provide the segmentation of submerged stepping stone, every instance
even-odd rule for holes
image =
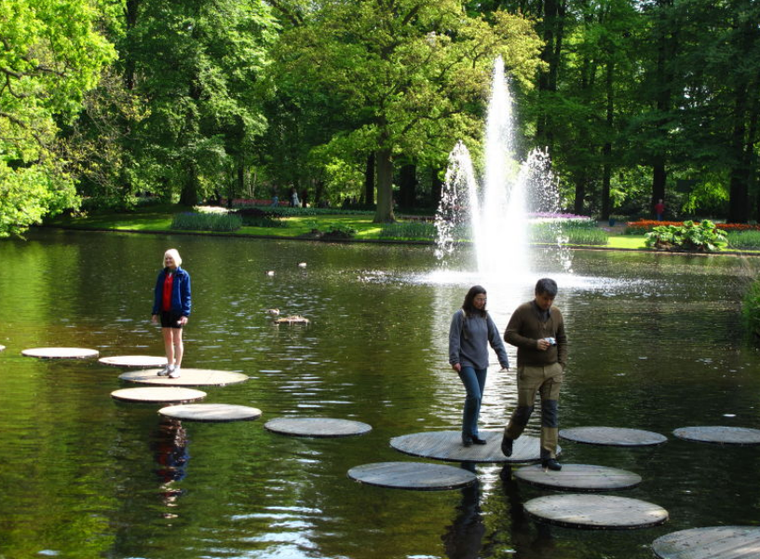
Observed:
[[[744,559],[760,556],[760,528],[745,526],[721,526],[689,529],[676,532],[660,537],[653,542],[652,548],[657,557],[664,559]]]
[[[110,366],[125,367],[152,368],[165,366],[167,362],[167,358],[158,356],[132,355],[127,355],[125,356],[119,356],[105,357],[98,359],[99,363]]]
[[[559,430],[559,436],[565,439],[587,444],[613,446],[652,446],[661,444],[667,442],[667,437],[658,433],[647,431],[627,428],[601,427],[593,426],[595,427],[578,427]]]
[[[473,445],[465,448],[462,444],[460,431],[431,431],[400,436],[391,439],[390,445],[398,451],[411,455],[440,460],[457,462],[466,461],[482,463],[519,463],[534,462],[540,460],[540,442],[538,438],[526,436],[522,436],[514,441],[512,457],[505,457],[501,450],[502,431],[481,431],[479,436],[487,441],[487,445]],[[557,454],[561,453],[561,448],[557,447]]]
[[[170,378],[167,376],[159,376],[157,373],[162,369],[147,369],[136,371],[131,371],[124,373],[119,376],[120,379],[136,383],[167,386],[221,386],[239,383],[247,381],[249,378],[246,374],[215,370],[186,368],[182,368],[180,378]]]
[[[83,348],[61,347],[45,347],[43,348],[35,348],[23,350],[22,355],[30,357],[56,359],[61,358],[80,359],[96,357],[100,354],[97,350]]]
[[[639,475],[624,470],[595,465],[573,464],[563,464],[562,471],[553,471],[543,468],[539,465],[528,466],[521,468],[514,473],[516,478],[529,484],[545,488],[594,492],[595,491],[606,491],[631,488],[640,484],[642,479]]]
[[[330,418],[277,418],[266,423],[265,428],[273,432],[286,435],[312,437],[343,437],[367,434],[373,428],[369,425],[358,421]]]
[[[684,440],[718,444],[739,445],[760,445],[760,430],[747,428],[723,426],[699,426],[695,427],[688,427],[676,429],[673,433],[677,437]]]
[[[201,399],[205,397],[206,393],[202,391],[191,389],[175,387],[142,387],[138,388],[121,389],[113,392],[110,395],[115,399],[134,402],[161,403],[178,403],[189,402]]]
[[[474,484],[477,480],[476,475],[469,471],[463,469],[445,465],[409,462],[381,462],[354,467],[348,471],[348,476],[359,482],[380,487],[417,490],[447,490],[460,488]]]
[[[165,407],[160,409],[158,413],[172,418],[192,421],[211,422],[225,422],[251,420],[257,420],[262,414],[261,410],[247,406],[224,404],[187,404]]]
[[[613,496],[568,494],[569,495],[554,495],[536,498],[525,503],[524,508],[526,513],[536,521],[564,527],[592,529],[632,529],[648,527],[664,523],[668,518],[668,511],[657,505],[639,500]]]

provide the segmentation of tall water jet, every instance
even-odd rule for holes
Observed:
[[[464,223],[468,218],[470,225],[470,237],[474,243],[477,259],[478,272],[483,276],[503,281],[531,274],[529,254],[529,211],[556,213],[560,210],[559,196],[552,173],[548,156],[543,150],[533,150],[522,165],[516,156],[514,142],[515,134],[512,109],[513,101],[510,93],[502,59],[498,57],[494,63],[491,95],[489,100],[485,132],[484,154],[485,160],[482,188],[478,188],[467,149],[460,141],[449,156],[449,163],[440,206],[436,219],[440,242],[437,254],[440,260],[452,252],[455,246],[456,232],[465,230]]]

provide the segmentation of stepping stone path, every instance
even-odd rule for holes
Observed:
[[[747,428],[720,426],[701,426],[697,427],[687,427],[677,429],[673,432],[675,436],[684,440],[711,443],[733,445],[760,445],[760,430]]]
[[[187,404],[164,407],[159,410],[159,414],[176,419],[205,422],[223,422],[253,420],[258,419],[262,414],[261,410],[247,406],[223,404]]]
[[[760,528],[744,526],[721,526],[689,529],[676,532],[660,537],[654,541],[652,547],[656,556],[662,559],[747,559],[760,556]]]
[[[0,352],[4,350],[5,350],[5,346],[1,345],[0,346]]]
[[[573,464],[563,464],[562,471],[553,471],[543,468],[539,465],[528,466],[521,468],[515,472],[515,477],[520,480],[539,487],[563,490],[588,491],[605,491],[632,488],[640,484],[642,479],[639,475],[624,470],[593,465]]]
[[[661,444],[667,442],[667,437],[658,433],[648,431],[626,428],[602,427],[577,427],[575,428],[563,429],[559,431],[559,436],[565,439],[587,444],[597,445],[635,447],[638,446],[652,446]]]
[[[250,378],[246,374],[215,370],[186,368],[182,368],[180,378],[170,378],[167,376],[158,376],[158,372],[162,369],[148,369],[136,371],[131,371],[121,374],[118,378],[131,382],[154,385],[165,386],[221,386],[245,382]]]
[[[367,434],[372,428],[369,424],[351,420],[328,418],[277,418],[266,423],[265,428],[273,432],[286,435],[312,437],[343,437]]]
[[[143,387],[139,388],[122,389],[112,392],[111,396],[115,399],[134,402],[159,403],[179,403],[188,402],[201,399],[205,397],[206,393],[202,391],[191,389],[175,387]]]
[[[126,356],[119,356],[105,357],[98,359],[99,363],[106,365],[120,367],[152,368],[165,366],[167,362],[167,357],[136,355],[128,355]]]
[[[60,347],[47,347],[43,348],[35,348],[23,350],[22,355],[30,357],[56,359],[80,359],[96,357],[100,354],[97,350],[82,348]]]
[[[348,476],[357,481],[366,484],[389,488],[420,490],[444,490],[455,489],[468,486],[478,482],[475,474],[463,469],[445,465],[414,462],[383,462],[358,466],[348,471]]]
[[[668,518],[668,512],[660,506],[640,500],[611,496],[570,494],[566,495],[554,495],[536,498],[525,503],[524,508],[526,513],[536,521],[569,528],[601,529],[636,529],[663,524]]]
[[[427,432],[405,435],[391,439],[390,445],[397,450],[406,454],[445,461],[460,462],[465,461],[481,463],[519,463],[534,462],[540,460],[540,442],[538,438],[523,435],[518,439],[514,441],[512,457],[505,457],[501,450],[502,431],[481,431],[479,436],[487,441],[487,445],[473,445],[465,448],[462,444],[460,431],[432,431]],[[561,448],[557,447],[557,453],[561,453]]]

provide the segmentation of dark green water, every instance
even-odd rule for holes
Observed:
[[[0,240],[0,376],[0,558],[36,557],[191,558],[423,558],[446,557],[589,558],[650,558],[653,539],[676,530],[704,526],[760,523],[760,455],[757,448],[703,445],[674,439],[672,430],[691,425],[724,425],[760,428],[760,354],[742,332],[739,314],[741,296],[760,263],[743,259],[592,252],[575,252],[572,275],[542,269],[526,278],[505,278],[503,285],[465,273],[431,274],[436,262],[429,247],[337,245],[182,236],[169,237],[41,231],[24,241]],[[655,502],[670,511],[670,522],[660,527],[629,531],[544,530],[526,519],[521,504],[549,492],[516,483],[508,472],[491,465],[478,466],[479,487],[462,491],[419,492],[385,489],[354,483],[345,473],[352,467],[373,462],[415,460],[390,448],[391,437],[423,431],[459,428],[463,389],[446,361],[448,323],[471,283],[486,282],[493,319],[503,331],[513,307],[530,298],[534,279],[545,272],[557,278],[561,291],[556,303],[566,317],[572,352],[561,400],[561,427],[600,425],[646,429],[666,434],[670,441],[654,449],[617,449],[562,442],[564,462],[597,464],[635,471],[644,478],[639,488],[613,494]],[[244,384],[208,389],[206,401],[254,406],[264,411],[260,421],[224,424],[183,423],[180,429],[163,423],[155,406],[114,402],[109,393],[128,386],[117,379],[120,371],[95,361],[39,360],[20,356],[30,347],[65,346],[96,348],[102,356],[163,353],[159,330],[150,323],[152,288],[165,248],[179,248],[193,280],[193,314],[186,334],[185,366],[240,371],[252,377]],[[339,439],[290,438],[268,432],[262,427],[269,418],[314,416],[356,419],[374,426],[368,436]],[[481,416],[481,429],[500,429],[515,403],[514,372],[500,374],[494,359]],[[312,319],[308,327],[274,326],[265,311],[271,307]],[[538,434],[536,418],[527,433]]]

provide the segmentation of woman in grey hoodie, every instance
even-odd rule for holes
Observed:
[[[453,369],[458,372],[466,391],[466,395],[463,413],[462,444],[467,447],[473,444],[485,445],[487,441],[478,436],[478,420],[489,360],[488,344],[493,348],[503,369],[509,369],[509,361],[497,327],[486,310],[486,290],[481,286],[475,285],[467,292],[461,309],[456,312],[452,318],[449,335],[449,361]]]

